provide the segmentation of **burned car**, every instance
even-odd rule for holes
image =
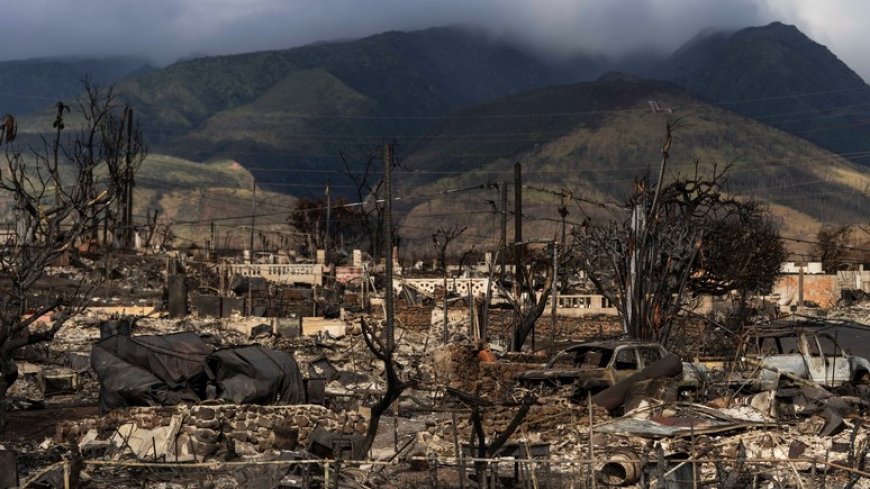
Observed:
[[[705,368],[701,365],[681,362],[658,343],[622,341],[584,343],[572,346],[555,355],[542,369],[526,371],[518,376],[518,380],[523,384],[531,387],[554,388],[565,385],[572,385],[575,390],[574,397],[582,397],[585,393],[596,394],[631,378],[638,378],[638,374],[647,371],[644,377],[651,379],[662,377],[677,377],[676,387],[680,397],[693,397],[704,390],[706,375]]]
[[[784,329],[772,329],[755,331],[748,339],[745,353],[742,358],[747,367],[757,367],[758,373],[749,386],[757,390],[771,390],[777,387],[782,376],[786,381],[801,379],[811,381],[827,387],[835,387],[848,383],[870,383],[870,362],[865,358],[848,354],[837,342],[833,336],[825,332],[790,328]]]

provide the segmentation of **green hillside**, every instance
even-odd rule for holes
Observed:
[[[457,26],[413,32],[390,32],[353,41],[311,45],[292,49],[196,59],[177,63],[148,75],[124,82],[118,87],[142,115],[148,135],[160,151],[198,161],[228,157],[250,167],[264,183],[293,184],[299,175],[278,175],[261,172],[258,168],[290,167],[301,170],[342,168],[338,152],[381,143],[386,140],[395,140],[405,147],[419,139],[434,123],[457,108],[533,88],[598,76],[603,68],[603,60],[579,56],[570,62],[550,63],[533,54],[489,38],[485,33]],[[306,182],[320,188],[327,178],[306,174]]]
[[[237,162],[226,160],[202,164],[164,155],[149,155],[143,163],[137,176],[134,198],[134,215],[145,216],[149,210],[159,209],[159,222],[171,223],[173,232],[179,236],[178,244],[190,242],[202,245],[208,237],[211,223],[215,223],[222,242],[228,239],[237,246],[247,243],[248,230],[242,227],[249,225],[252,211],[252,200],[251,187],[254,176]],[[284,193],[269,192],[259,187],[253,200],[254,208],[259,216],[256,223],[258,228],[288,231],[287,217],[295,199]]]
[[[812,232],[823,222],[856,222],[866,220],[870,207],[870,172],[799,138],[699,100],[672,85],[611,74],[598,81],[534,91],[502,99],[463,112],[437,127],[405,160],[406,172],[396,179],[411,205],[403,211],[406,237],[425,240],[437,224],[465,222],[492,239],[498,223],[487,200],[498,200],[495,191],[482,189],[439,195],[440,190],[472,188],[501,180],[512,182],[514,162],[522,162],[525,183],[531,187],[570,190],[574,195],[600,202],[622,202],[631,190],[633,178],[657,172],[662,138],[667,114],[651,111],[650,100],[672,109],[681,122],[675,136],[669,175],[693,172],[696,160],[708,171],[712,164],[733,164],[726,190],[765,201],[783,220],[784,229],[797,235]],[[556,197],[530,189],[526,193],[529,232],[538,237],[551,238],[558,220]],[[590,207],[586,211],[606,218],[605,208]],[[576,208],[570,209],[575,220],[583,219]]]
[[[130,75],[147,73],[150,69],[147,60],[136,57],[119,57],[102,58],[43,58],[0,62],[0,113],[8,113],[20,115],[39,110],[51,105],[58,100],[70,99],[82,92],[82,78],[88,77],[102,85],[112,84]]]
[[[773,22],[769,26],[748,28],[731,33],[702,33],[674,53],[667,61],[657,75],[689,89],[729,109],[813,141],[820,146],[864,164],[870,164],[870,87],[852,70],[825,47],[810,39],[793,26]]]

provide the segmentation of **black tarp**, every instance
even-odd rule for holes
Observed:
[[[114,408],[130,406],[176,405],[182,402],[199,402],[205,395],[205,388],[210,374],[207,370],[206,361],[213,348],[205,343],[195,333],[179,333],[170,335],[134,336],[116,335],[101,341],[92,347],[91,364],[100,381],[100,407],[103,412]]]
[[[234,403],[275,404],[297,404],[305,402],[305,391],[301,374],[296,361],[288,354],[270,349],[260,345],[251,345],[217,350],[208,358],[208,365],[214,374],[218,397]]]
[[[134,406],[174,405],[185,402],[197,403],[214,397],[236,403],[281,404],[305,403],[305,391],[298,365],[290,355],[258,345],[227,348],[215,351],[195,333],[176,333],[178,334],[132,337],[117,335],[99,342],[92,347],[91,364],[100,382],[100,407],[102,412],[121,407]]]

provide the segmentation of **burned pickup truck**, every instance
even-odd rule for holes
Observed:
[[[595,395],[621,383],[671,377],[676,379],[675,386],[679,397],[694,397],[704,389],[706,376],[704,366],[682,362],[658,343],[626,341],[609,341],[584,343],[572,346],[555,355],[542,369],[526,371],[518,376],[519,382],[530,387],[538,386],[544,389],[570,385],[574,387],[573,397],[580,399],[589,394]]]
[[[745,371],[754,369],[757,373],[745,384],[752,389],[761,391],[775,389],[782,380],[788,382],[810,381],[828,387],[835,387],[848,383],[870,383],[870,361],[863,357],[850,355],[841,347],[833,336],[827,332],[788,328],[756,330],[749,336],[741,359]]]

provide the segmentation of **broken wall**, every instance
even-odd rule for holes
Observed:
[[[270,406],[236,405],[202,405],[191,407],[141,407],[115,410],[106,416],[58,424],[55,442],[88,440],[84,446],[106,440],[114,440],[115,445],[141,459],[151,459],[163,457],[165,461],[201,461],[233,449],[239,456],[253,456],[273,449],[294,450],[307,447],[314,430],[319,427],[329,431],[347,434],[363,434],[368,424],[363,416],[354,412],[338,413],[317,405]]]
[[[497,401],[507,398],[514,390],[517,375],[528,370],[541,368],[541,364],[546,361],[545,357],[525,354],[513,355],[496,362],[482,362],[476,348],[470,344],[454,343],[438,349],[433,354],[433,368],[434,384],[443,387],[449,387],[471,393],[483,398]]]
[[[572,317],[557,316],[556,337],[560,340],[587,340],[618,336],[622,334],[622,326],[617,316],[600,316]],[[515,315],[512,309],[490,309],[488,332],[491,339],[500,338],[507,338],[512,331]],[[542,340],[551,338],[552,318],[543,316],[536,322],[535,333],[536,337]]]
[[[837,275],[818,275],[804,274],[803,279],[803,300],[812,302],[823,308],[829,308],[835,306],[837,301],[840,297],[840,282]],[[801,276],[797,275],[779,275],[772,292],[780,296],[780,305],[793,305],[798,303]]]

